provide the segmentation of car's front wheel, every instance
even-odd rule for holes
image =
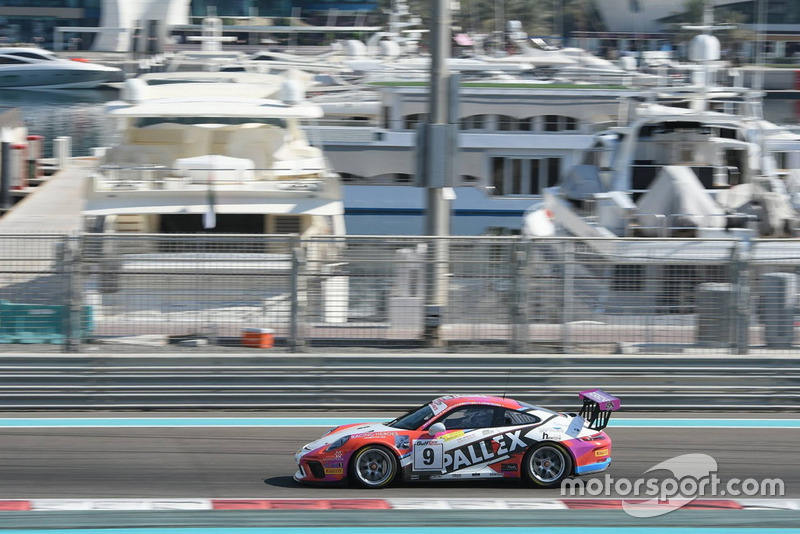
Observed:
[[[383,447],[377,446],[367,446],[356,452],[351,461],[350,474],[352,481],[359,486],[366,488],[377,489],[385,487],[390,484],[395,477],[397,472],[397,461],[393,453]]]
[[[523,461],[523,468],[526,479],[534,486],[546,488],[551,488],[559,486],[563,480],[571,474],[573,461],[569,453],[561,446],[551,443],[544,443],[530,450],[526,455]]]

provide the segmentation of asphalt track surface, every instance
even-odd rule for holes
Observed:
[[[320,436],[324,428],[5,428],[0,429],[0,499],[66,498],[73,499],[114,498],[308,498],[312,499],[390,497],[423,498],[554,498],[562,496],[559,490],[535,490],[510,481],[471,481],[397,484],[380,491],[363,490],[350,487],[310,487],[298,485],[291,477],[295,470],[293,454],[300,446]],[[785,497],[800,498],[800,467],[796,464],[799,429],[613,428],[609,427],[613,443],[613,465],[606,473],[616,479],[660,478],[670,474],[662,471],[645,474],[647,470],[660,462],[682,454],[703,453],[711,455],[718,463],[718,476],[724,483],[732,478],[760,480],[779,477],[784,481]],[[625,497],[613,492],[598,496]]]

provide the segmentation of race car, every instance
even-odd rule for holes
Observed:
[[[384,488],[399,476],[404,480],[440,480],[488,478],[522,478],[535,487],[558,487],[565,478],[604,471],[611,465],[611,441],[604,431],[612,412],[620,409],[620,400],[598,389],[578,393],[584,404],[578,413],[561,413],[503,397],[476,395],[450,395],[437,398],[389,422],[347,424],[330,429],[323,437],[302,447],[294,456],[299,468],[293,478],[300,483],[331,483],[348,481],[365,488]]]

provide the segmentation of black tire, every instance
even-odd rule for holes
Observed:
[[[558,444],[548,442],[537,445],[527,452],[523,460],[522,468],[526,481],[535,487],[546,488],[551,488],[560,486],[563,480],[572,475],[573,461],[570,453]]]
[[[388,486],[396,477],[398,470],[398,463],[394,454],[383,446],[366,446],[356,452],[351,459],[349,473],[351,481],[359,487],[371,489],[379,489]]]

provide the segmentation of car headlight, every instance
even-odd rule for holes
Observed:
[[[330,444],[328,446],[325,450],[325,452],[328,452],[336,449],[341,447],[349,440],[350,436],[349,435],[338,439]]]

